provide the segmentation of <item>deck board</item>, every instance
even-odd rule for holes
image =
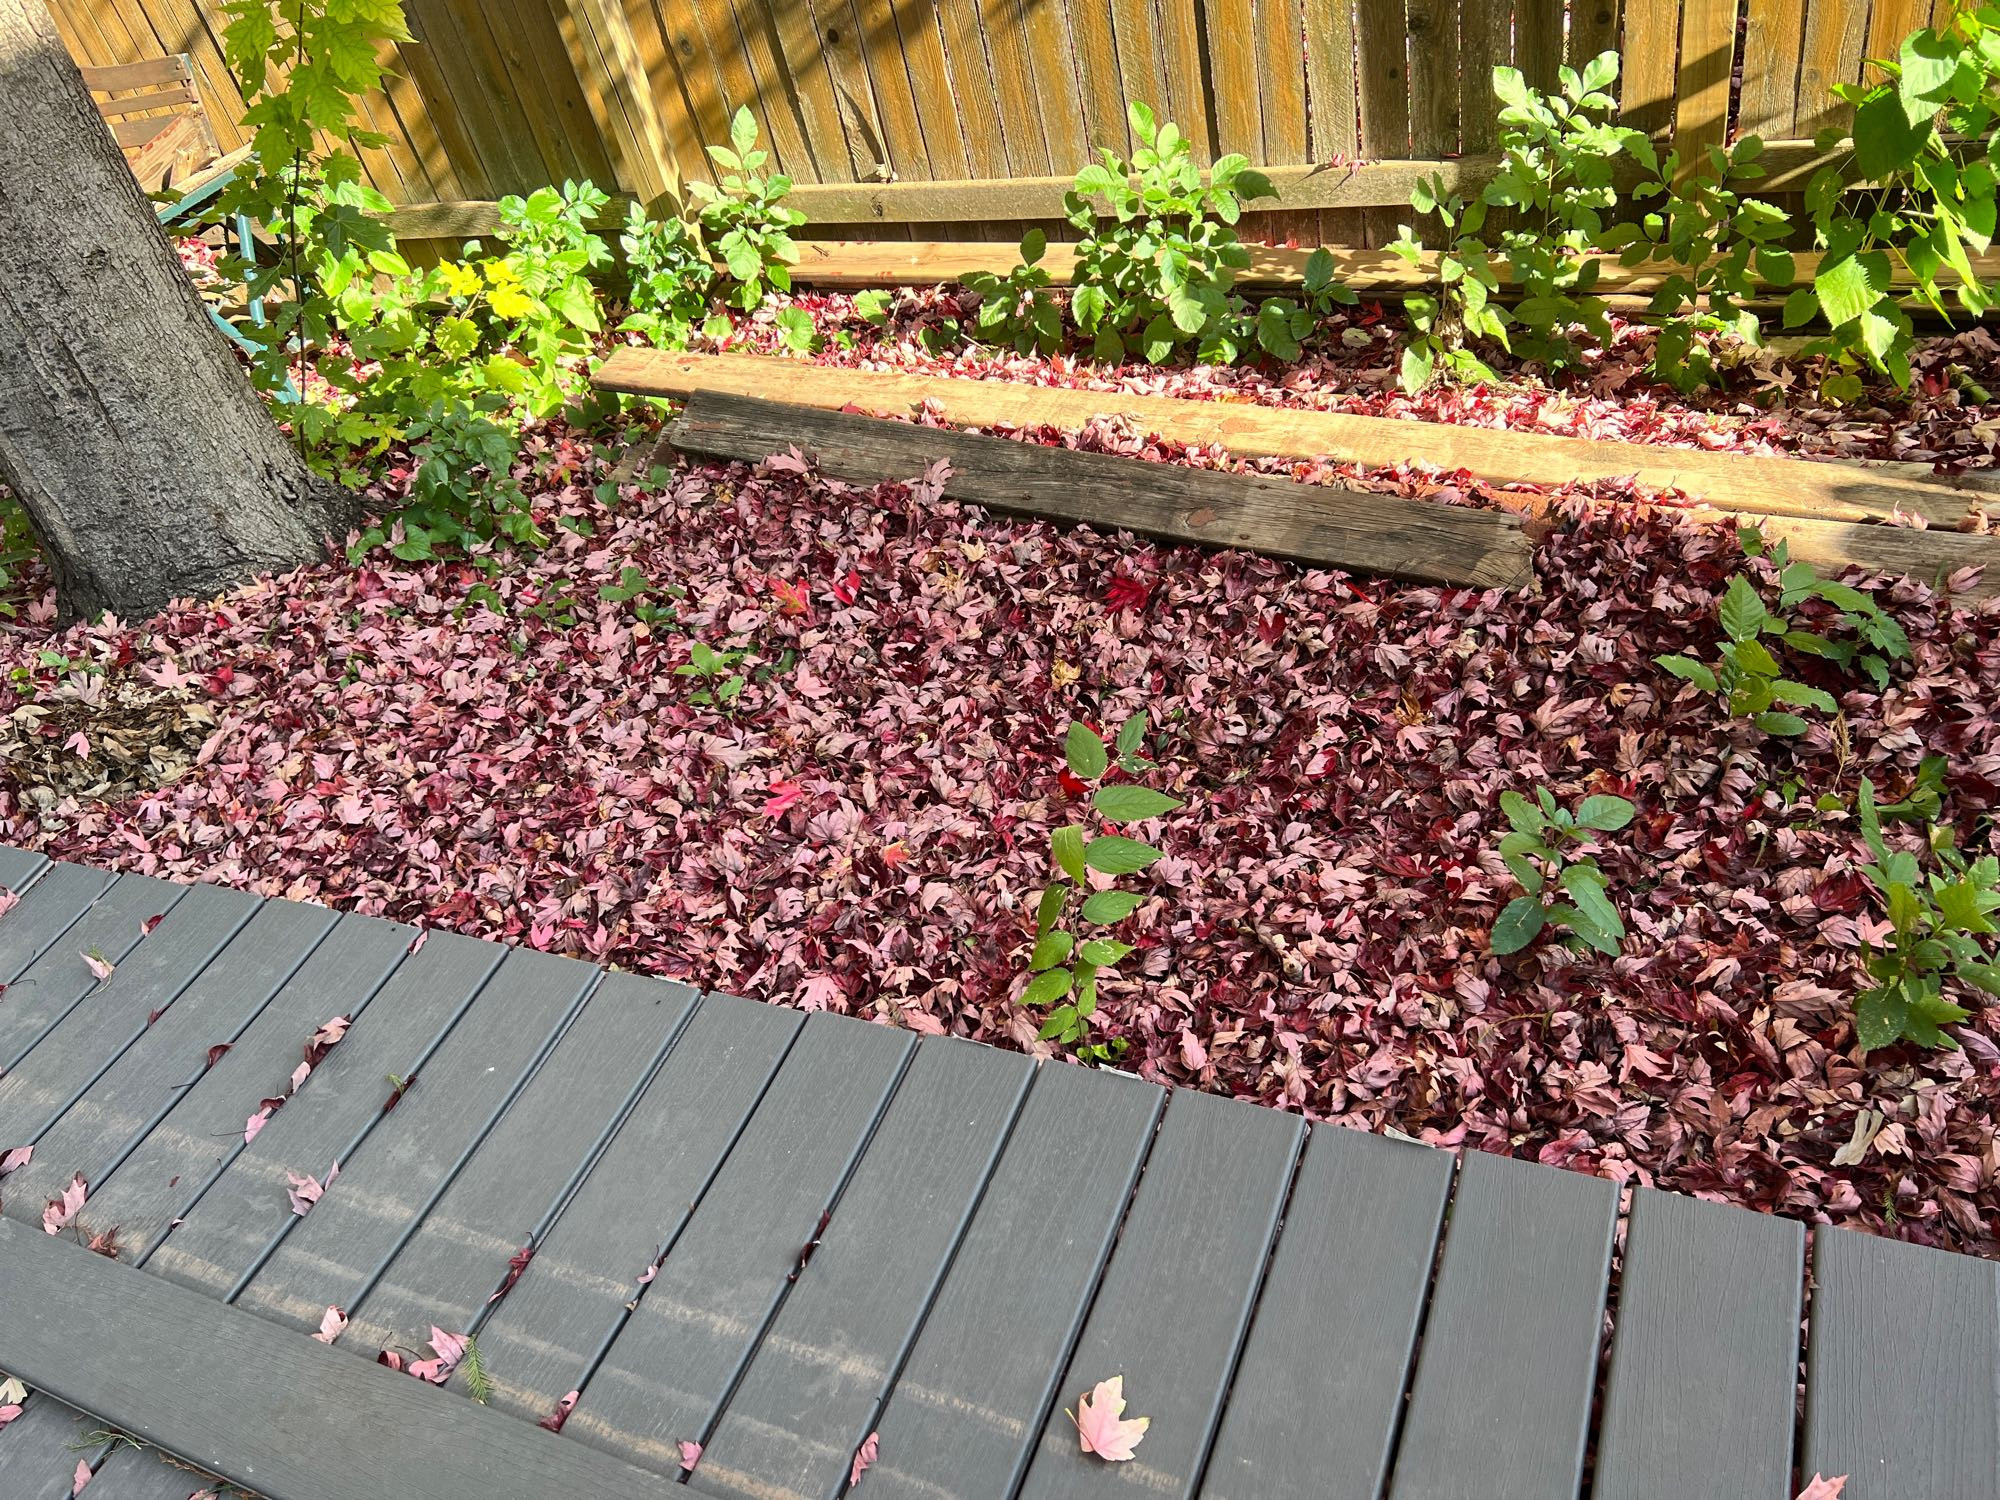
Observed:
[[[84,1440],[102,1426],[99,1421],[36,1392],[19,1418],[0,1431],[0,1493],[8,1500],[66,1500],[71,1495],[76,1465],[91,1454],[95,1445]]]
[[[1028,1059],[965,1041],[934,1036],[921,1043],[822,1240],[757,1352],[704,1450],[698,1472],[706,1493],[743,1500],[835,1500],[910,1342],[915,1337],[1007,1138],[1036,1069]]]
[[[245,1123],[262,1098],[282,1094],[312,1032],[333,1016],[348,1013],[394,968],[407,944],[407,929],[363,917],[345,916],[212,1069],[208,1069],[142,1140],[122,1150],[106,1181],[85,1171],[92,1193],[79,1221],[98,1231],[116,1227],[128,1257],[143,1260],[176,1220],[185,1216],[213,1180],[242,1149]]]
[[[306,1088],[277,1112],[190,1209],[147,1264],[152,1271],[213,1295],[224,1296],[292,1224],[286,1171],[312,1171],[302,1163],[348,1160],[368,1133],[384,1120],[383,1106],[394,1090],[388,1079],[421,1073],[427,1051],[441,1043],[503,958],[503,950],[452,934],[432,934],[417,953],[401,957],[394,948],[405,929],[379,935],[380,962],[395,962],[395,970],[340,1043],[322,1061]]]
[[[296,903],[276,902],[261,906],[248,924],[145,1034],[119,1057],[60,1118],[29,1139],[18,1134],[6,1137],[13,1144],[35,1144],[36,1158],[9,1181],[34,1205],[56,1195],[76,1172],[98,1182],[128,1144],[143,1138],[207,1069],[209,1048],[235,1042],[332,927],[333,913]]]
[[[50,861],[39,853],[0,844],[0,888],[18,895],[49,869]]]
[[[37,1140],[81,1094],[167,1014],[213,959],[251,919],[261,903],[258,897],[216,886],[196,886],[188,892],[118,968],[48,1032],[0,1081],[0,1140],[19,1145]]]
[[[114,877],[99,871],[60,862],[37,880],[0,920],[0,982],[11,985],[65,933],[113,883]]]
[[[1537,1500],[1577,1493],[1596,1375],[1603,1306],[1619,1192],[1612,1182],[1473,1151],[1461,1168],[1395,1468],[1393,1500],[1460,1500],[1475,1481],[1484,1500]]]
[[[328,1306],[350,1307],[457,1172],[553,1047],[589,992],[596,972],[582,963],[524,950],[512,951],[423,1072],[420,1082],[365,1140],[320,1202],[294,1225],[240,1297],[241,1305],[277,1322],[316,1330]],[[283,1163],[289,1169],[324,1179],[333,1163],[314,1158]]]
[[[801,1249],[831,1207],[903,1073],[914,1040],[909,1033],[823,1013],[809,1018],[798,1043],[605,1359],[586,1385],[564,1432],[664,1474],[678,1471],[680,1441],[702,1441],[787,1288]]]
[[[1311,1493],[1320,1500],[1376,1500],[1385,1481],[1431,1277],[1433,1255],[1453,1175],[1454,1159],[1447,1153],[1331,1125],[1313,1127],[1259,1305],[1200,1493],[1208,1500],[1246,1500]]]
[[[7,986],[6,1003],[0,1006],[0,1074],[10,1070],[100,984],[86,960],[87,955],[118,965],[144,940],[144,925],[152,916],[168,914],[186,890],[141,876],[123,875]]]
[[[1789,1500],[1805,1237],[1802,1224],[1640,1187],[1635,1194],[1620,1285],[1612,1360],[1600,1426],[1593,1500],[1681,1500],[1692,1495],[1728,1495],[1734,1500]]]
[[[177,1465],[153,1449],[120,1446],[97,1469],[87,1490],[88,1500],[188,1500],[216,1482],[199,1471]]]
[[[385,1348],[422,1349],[430,1326],[467,1333],[505,1276],[510,1259],[555,1211],[633,1089],[642,1085],[678,1035],[694,1005],[694,993],[683,986],[632,975],[609,976],[520,1096],[490,1133],[368,1295],[352,1309],[344,1339],[360,1353]]]
[[[1008,1500],[1020,1482],[1155,1133],[1165,1094],[1154,1084],[1098,1075],[1071,1065],[1043,1065],[967,1234],[879,1420],[878,1460],[865,1478],[867,1500]],[[1061,1167],[1075,1158],[1080,1142],[1091,1143],[1090,1191],[1070,1190],[1080,1178]]]
[[[798,1012],[725,996],[707,995],[662,1068],[537,1251],[524,1277],[491,1314],[478,1339],[493,1384],[492,1406],[539,1422],[564,1395],[579,1387],[598,1349],[618,1327],[640,1277],[683,1226],[789,1050],[804,1019]]]
[[[1022,1500],[1138,1493],[1191,1497],[1201,1473],[1257,1295],[1306,1129],[1300,1117],[1217,1096],[1183,1091],[1173,1096],[1105,1276],[1048,1415],[1021,1494]],[[1109,1464],[1082,1451],[1069,1411],[1098,1382],[1123,1373],[1127,1418],[1148,1417],[1153,1423],[1132,1461]]]
[[[30,1386],[200,1467],[279,1500],[373,1500],[420,1491],[429,1500],[485,1500],[492,1496],[589,1496],[593,1500],[659,1500],[661,1479],[419,1381],[415,1381],[154,1276],[144,1275],[27,1226],[0,1219],[0,1306],[7,1308],[4,1355]],[[77,1348],[114,1351],[116,1357],[78,1361]],[[41,1496],[0,1488],[9,1500],[41,1500]]]
[[[1805,1474],[1848,1475],[1842,1500],[1989,1500],[2000,1491],[2000,1282],[2000,1264],[1840,1229],[1822,1228],[1816,1234],[1814,1293],[1807,1339],[1807,1397],[1800,1467]]]

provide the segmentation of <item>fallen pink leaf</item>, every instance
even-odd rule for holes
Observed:
[[[1825,1478],[1816,1472],[1814,1477],[1797,1496],[1795,1500],[1836,1500],[1841,1495],[1848,1477],[1844,1475],[1830,1479]]]
[[[164,919],[164,914],[155,914],[146,919],[141,923],[140,932],[142,938],[150,935]]]
[[[57,1235],[84,1205],[87,1197],[87,1185],[81,1173],[75,1175],[59,1199],[50,1200],[45,1207],[42,1223],[46,1234]]]
[[[0,1178],[28,1165],[32,1158],[36,1147],[32,1145],[10,1149],[0,1156]]]
[[[537,1425],[553,1432],[561,1432],[569,1416],[574,1409],[580,1397],[580,1391],[572,1390],[559,1399],[554,1408],[548,1415],[539,1420]]]
[[[682,1439],[678,1444],[681,1472],[691,1475],[700,1459],[703,1450],[702,1443]]]
[[[324,1194],[324,1186],[315,1176],[298,1174],[288,1171],[286,1175],[289,1184],[288,1195],[292,1213],[297,1216],[304,1216]]]
[[[9,1423],[21,1416],[24,1408],[19,1404],[11,1403],[0,1407],[0,1428],[4,1428]]]
[[[323,1315],[318,1331],[311,1336],[316,1340],[329,1345],[336,1341],[347,1325],[348,1319],[345,1313],[337,1306],[329,1305]]]
[[[247,1118],[243,1136],[244,1143],[247,1145],[254,1141],[271,1117],[272,1112],[268,1109],[263,1109]]]
[[[85,952],[80,954],[90,971],[98,981],[108,980],[115,971],[115,965],[95,952]]]
[[[93,1477],[92,1471],[87,1460],[80,1460],[77,1464],[74,1474],[71,1493],[72,1497],[80,1494],[91,1481]]]
[[[1122,1374],[1098,1383],[1088,1395],[1079,1398],[1076,1413],[1066,1412],[1078,1429],[1082,1450],[1110,1462],[1129,1461],[1134,1457],[1134,1449],[1144,1436],[1150,1424],[1150,1418],[1120,1419],[1126,1403],[1122,1394]]]
[[[859,1483],[863,1475],[877,1460],[879,1448],[879,1432],[871,1432],[858,1448],[852,1460],[850,1475],[850,1487]]]
[[[21,897],[10,888],[0,885],[0,916],[3,916],[19,903]]]

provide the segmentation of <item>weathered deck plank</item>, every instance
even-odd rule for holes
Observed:
[[[0,889],[19,895],[50,868],[50,861],[39,853],[0,844]]]
[[[783,1296],[800,1254],[839,1192],[902,1075],[913,1041],[911,1034],[840,1017],[814,1015],[691,1219],[583,1392],[564,1432],[666,1474],[679,1470],[681,1440],[702,1441]]]
[[[1680,1500],[1693,1495],[1728,1495],[1734,1500],[1789,1500],[1805,1237],[1802,1224],[1640,1187],[1628,1227],[1610,1371],[1599,1429],[1593,1500]]]
[[[436,1500],[472,1500],[495,1495],[589,1495],[594,1500],[659,1500],[660,1478],[393,1372],[156,1277],[145,1275],[30,1227],[0,1219],[0,1307],[6,1307],[5,1358],[30,1386],[200,1467],[278,1500],[376,1500],[421,1486]],[[77,1359],[78,1347],[117,1352],[117,1358]]]
[[[113,883],[113,875],[60,862],[34,882],[0,921],[0,983],[12,984],[57,941]]]
[[[100,983],[86,958],[93,957],[117,966],[144,940],[144,926],[151,917],[168,913],[186,890],[140,876],[122,875],[7,987],[6,1004],[0,1007],[0,1074],[9,1071],[52,1029]]]
[[[407,929],[363,917],[345,916],[212,1069],[208,1069],[152,1129],[91,1178],[91,1198],[79,1220],[97,1232],[117,1227],[126,1256],[142,1261],[242,1148],[245,1123],[262,1098],[282,1094],[311,1034],[332,1016],[349,1013],[387,977],[407,945]]]
[[[1202,1470],[1261,1283],[1305,1133],[1303,1119],[1243,1102],[1184,1090],[1173,1096],[1113,1255],[1050,1412],[1021,1493],[1022,1500],[1121,1493],[1191,1496]],[[1068,1408],[1100,1381],[1124,1374],[1127,1417],[1151,1417],[1152,1425],[1132,1461],[1109,1464],[1082,1451]]]
[[[35,1144],[35,1160],[10,1179],[11,1189],[36,1206],[59,1193],[75,1173],[97,1183],[127,1148],[145,1137],[207,1069],[209,1048],[234,1043],[334,925],[333,913],[296,903],[272,902],[260,907],[252,919],[155,1024],[60,1117],[30,1139],[18,1135],[7,1137],[11,1144]]]
[[[172,1461],[154,1449],[124,1445],[113,1451],[96,1470],[87,1491],[88,1500],[187,1500],[219,1482],[212,1477]]]
[[[1473,1482],[1492,1500],[1574,1495],[1579,1485],[1592,1398],[1619,1188],[1608,1181],[1473,1151],[1461,1168],[1395,1469],[1392,1500],[1461,1500]]]
[[[38,1392],[32,1396],[22,1416],[0,1431],[0,1493],[8,1500],[68,1500],[78,1463],[88,1457],[96,1445],[88,1439],[103,1425],[95,1419]]]
[[[655,1071],[694,1007],[695,994],[685,987],[631,974],[608,976],[548,1058],[394,1258],[372,1290],[353,1307],[344,1339],[360,1353],[385,1348],[420,1350],[432,1325],[460,1333],[469,1331],[508,1271],[509,1261],[554,1214],[631,1094]]]
[[[1005,1143],[1036,1069],[1028,1059],[957,1039],[933,1037],[922,1042],[812,1259],[777,1316],[703,1451],[699,1472],[705,1492],[743,1500],[834,1500],[923,1319]]]
[[[800,1012],[709,994],[648,1089],[538,1250],[523,1279],[496,1308],[478,1337],[494,1387],[492,1406],[537,1421],[549,1415],[563,1396],[580,1386],[595,1357],[620,1325],[640,1277],[678,1236],[790,1048],[804,1019]]]
[[[1386,1479],[1455,1161],[1450,1154],[1326,1124],[1313,1128],[1201,1491],[1206,1500],[1248,1500],[1310,1493],[1321,1500],[1376,1500]]]
[[[1094,1074],[1078,1066],[1042,1065],[974,1219],[879,1421],[879,1458],[865,1478],[869,1500],[1009,1500],[1025,1471],[1154,1135],[1165,1093],[1155,1085]],[[1090,1142],[1090,1191],[1070,1190],[1071,1177],[1052,1182],[1052,1165],[1073,1160],[1081,1142]]]
[[[113,973],[38,1040],[0,1080],[0,1140],[17,1145],[35,1141],[88,1088],[168,1013],[199,975],[249,921],[261,904],[258,897],[216,886],[196,886],[189,891]]]
[[[1807,1338],[1807,1392],[1801,1467],[1805,1474],[1848,1475],[1842,1500],[1989,1500],[2000,1491],[2000,1264],[1840,1229],[1821,1228],[1816,1235],[1814,1292]]]
[[[310,1330],[318,1328],[327,1307],[353,1305],[545,1059],[590,993],[597,972],[585,964],[528,950],[513,950],[481,991],[473,1006],[427,1065],[421,1082],[341,1166],[340,1179],[290,1231],[241,1294],[240,1305],[275,1321]],[[287,1169],[325,1179],[332,1161],[284,1162]]]
[[[272,1117],[206,1190],[148,1262],[150,1271],[223,1297],[292,1224],[286,1171],[312,1170],[299,1164],[350,1159],[358,1142],[384,1119],[383,1108],[393,1091],[390,1079],[421,1075],[427,1056],[444,1040],[504,958],[504,950],[453,934],[432,933],[418,953],[401,956],[394,949],[406,928],[378,934],[380,961],[396,963],[393,972],[338,1046],[324,1058],[305,1088]]]

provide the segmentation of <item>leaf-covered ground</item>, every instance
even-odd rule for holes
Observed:
[[[1992,1254],[2000,1250],[2000,1006],[1956,1029],[1961,1051],[1856,1053],[1850,1015],[1860,942],[1883,931],[1857,874],[1853,820],[1814,801],[1852,795],[1862,774],[1899,796],[1926,750],[1951,756],[1947,815],[1984,851],[2000,786],[2000,607],[1952,611],[1910,582],[1885,590],[1917,651],[1886,694],[1818,673],[1845,717],[1786,744],[1751,733],[1651,664],[1660,651],[1712,652],[1716,599],[1741,562],[1731,536],[1616,496],[1556,495],[1534,590],[1516,595],[1421,588],[988,516],[899,483],[864,490],[821,481],[787,460],[759,472],[683,466],[656,484],[613,481],[618,454],[556,431],[538,439],[523,474],[559,540],[537,559],[318,567],[148,622],[53,631],[51,601],[0,637],[0,839],[99,864],[240,886],[530,944],[774,1001],[1034,1048],[1038,1016],[1015,1005],[1052,829],[1086,814],[1059,777],[1064,727],[1146,712],[1163,736],[1148,781],[1189,804],[1143,832],[1170,852],[1134,883],[1152,896],[1119,931],[1140,950],[1104,988],[1099,1034],[1126,1037],[1133,1070],[1336,1119]],[[1534,786],[1632,797],[1640,815],[1599,852],[1632,934],[1616,961],[1541,942],[1513,959],[1490,957],[1486,929],[1515,889],[1496,855],[1501,791]],[[724,709],[693,702],[692,641],[744,653],[742,696]],[[1464,477],[1397,473],[1371,482],[1443,503],[1491,503]]]

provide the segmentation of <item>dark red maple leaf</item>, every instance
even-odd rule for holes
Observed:
[[[1152,585],[1120,574],[1112,579],[1107,590],[1106,607],[1114,613],[1127,608],[1142,609],[1149,603]]]

